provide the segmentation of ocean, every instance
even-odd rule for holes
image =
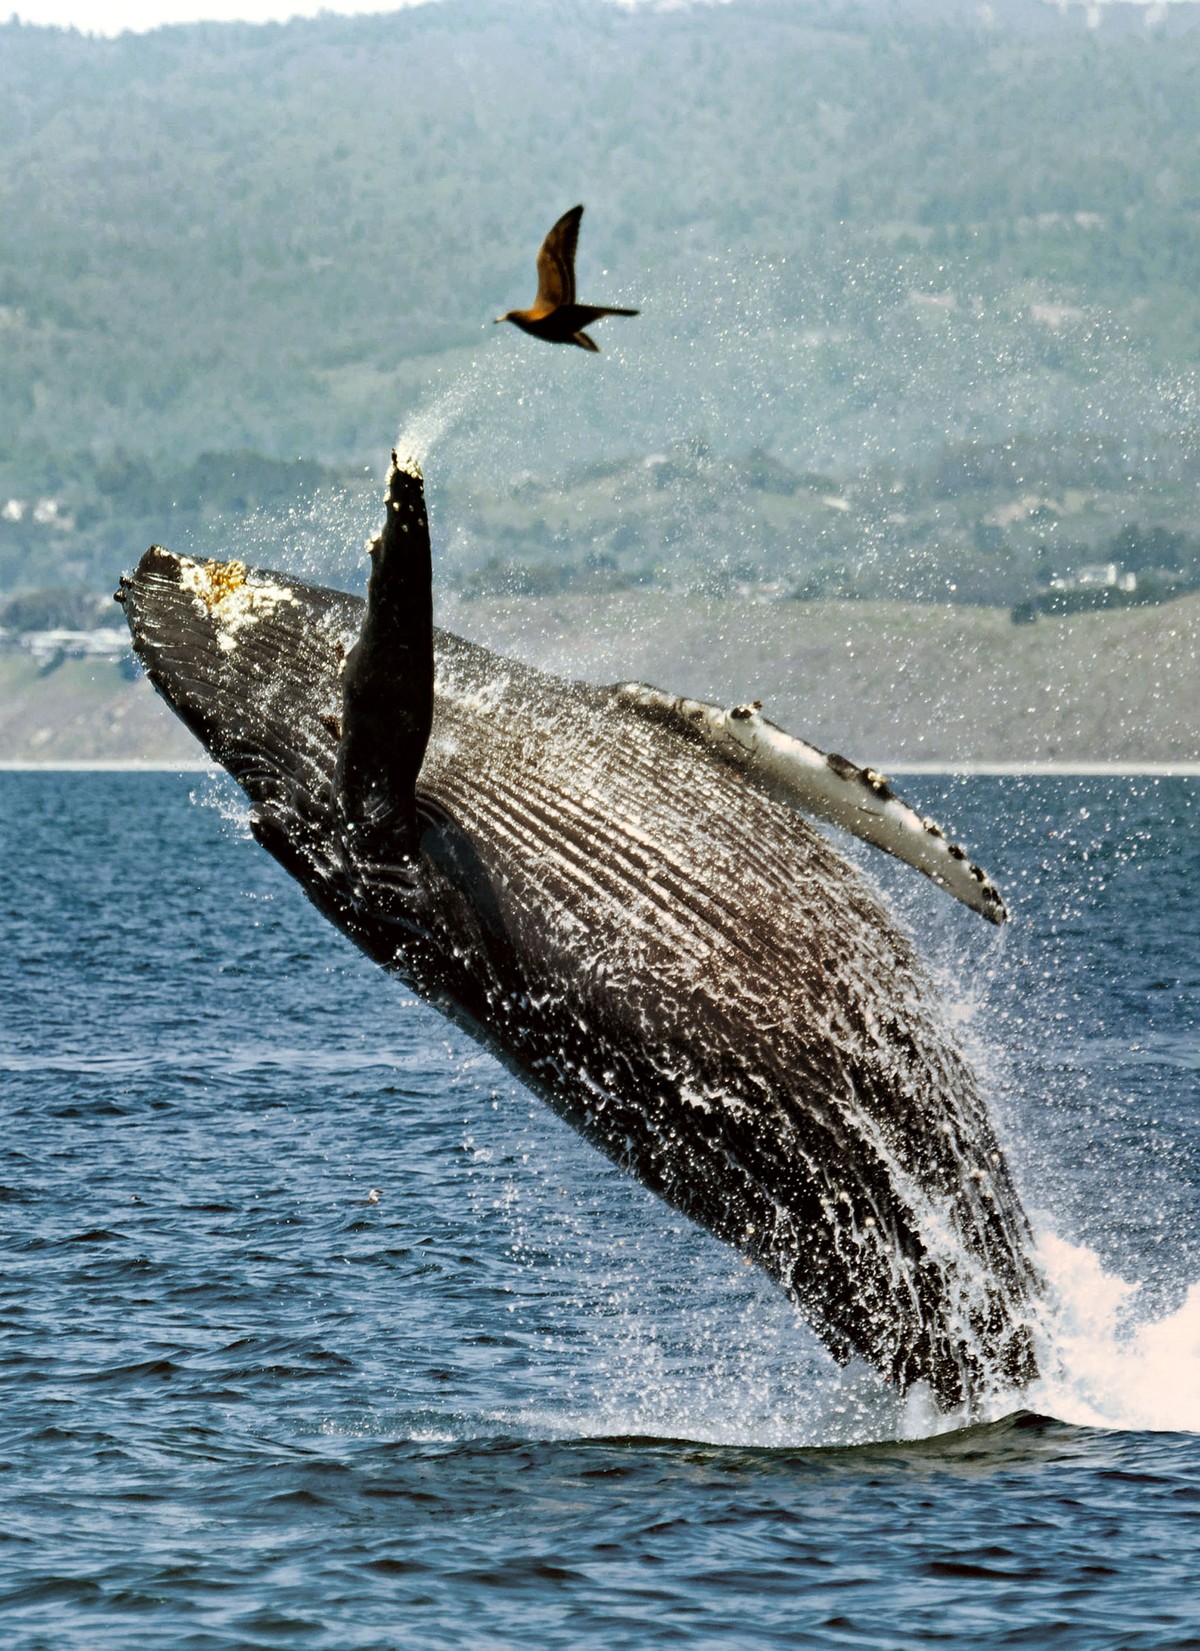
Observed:
[[[1037,1388],[970,1426],[830,1361],[776,1287],[602,1159],[463,1035],[354,952],[251,840],[232,784],[199,774],[0,773],[0,1223],[0,1641],[8,1648],[413,1647],[989,1647],[1200,1647],[1200,779],[1168,776],[912,776],[898,788],[970,846],[1008,898],[1014,921],[998,932],[859,844],[847,850],[878,883],[931,962],[956,1031],[981,1074],[1052,1284],[1046,1374]]]

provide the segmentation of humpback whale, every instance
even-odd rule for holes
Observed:
[[[912,945],[867,883],[805,816],[833,819],[910,862],[993,922],[1005,908],[990,880],[874,773],[795,740],[749,705],[723,709],[632,682],[603,688],[550,676],[433,626],[430,537],[420,470],[393,457],[366,600],[237,562],[202,562],[153,546],[117,591],[149,680],[249,797],[253,835],[294,876],[317,908],[366,952],[493,1050],[519,1078],[620,1166],[777,1279],[837,1360],[865,1359],[901,1390],[925,1382],[943,1409],[974,1408],[1035,1378],[1034,1327],[1040,1289],[1026,1219],[971,1070],[947,1032],[933,987]]]

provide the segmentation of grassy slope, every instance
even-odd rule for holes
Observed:
[[[115,664],[70,661],[44,676],[26,655],[0,652],[0,761],[40,761],[180,759],[190,763],[202,755],[196,744],[143,680],[129,682]]]
[[[548,668],[601,681],[638,678],[729,703],[759,697],[771,719],[818,744],[863,761],[938,760],[1195,760],[1200,754],[1195,710],[1200,701],[1200,595],[1159,606],[1013,626],[1003,609],[868,603],[713,603],[634,593],[605,600],[532,598],[486,609],[467,605],[449,621],[467,634]]]
[[[1072,760],[1167,761],[1200,759],[1200,594],[1161,606],[1055,619],[1015,628],[1003,610],[892,604],[710,602],[655,593],[625,592],[608,597],[550,597],[445,605],[438,618],[450,628],[554,671],[599,681],[638,678],[725,702],[760,697],[772,719],[817,743],[863,761]],[[200,751],[143,682],[128,683],[114,666],[70,663],[44,677],[18,656],[0,655],[0,759],[196,758]]]

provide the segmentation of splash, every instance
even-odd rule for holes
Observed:
[[[494,1072],[487,1058],[473,1053],[458,1063],[471,1116],[463,1138],[465,1187],[479,1229],[505,1257],[504,1289],[517,1343],[539,1351],[521,1373],[532,1402],[490,1416],[499,1429],[544,1438],[644,1438],[757,1450],[834,1449],[881,1443],[916,1443],[1000,1420],[1023,1405],[1011,1392],[958,1411],[945,1412],[921,1382],[902,1393],[861,1360],[840,1368],[775,1283],[671,1211],[608,1164],[595,1162],[562,1120],[524,1103],[517,1087],[492,1087]],[[598,1207],[610,1218],[596,1222]]]
[[[394,445],[399,461],[414,460],[423,467],[451,431],[465,420],[476,408],[481,396],[483,374],[477,358],[448,385],[409,416],[397,435]]]
[[[1137,1322],[1136,1303],[1141,1286],[1107,1272],[1095,1251],[1046,1233],[1039,1245],[1039,1260],[1047,1276],[1053,1317],[1049,1326],[1051,1342],[1044,1366],[1057,1372],[1043,1379],[1027,1396],[1031,1407],[1074,1425],[1160,1431],[1200,1431],[1200,1282],[1192,1285],[1180,1307],[1159,1319]]]
[[[194,806],[212,810],[218,815],[228,836],[239,840],[252,841],[251,811],[245,795],[223,771],[207,777],[202,785],[189,791],[189,800]]]
[[[532,375],[526,362],[518,355],[495,348],[473,354],[466,366],[414,410],[404,422],[393,444],[401,462],[414,461],[425,470],[433,457],[449,446],[450,469],[458,447],[470,449],[481,442],[490,444],[503,429],[510,411],[527,406],[522,387]]]
[[[1049,1374],[1023,1393],[995,1393],[972,1411],[944,1412],[920,1383],[901,1395],[861,1362],[837,1369],[790,1305],[761,1277],[722,1265],[719,1251],[684,1244],[651,1214],[650,1231],[621,1240],[598,1234],[573,1201],[539,1209],[537,1160],[547,1147],[543,1138],[536,1153],[522,1150],[520,1175],[498,1171],[489,1154],[475,1154],[474,1171],[485,1178],[474,1197],[511,1229],[510,1256],[532,1278],[551,1272],[589,1280],[591,1291],[563,1290],[557,1309],[574,1330],[555,1349],[555,1402],[494,1418],[549,1437],[645,1437],[754,1449],[843,1448],[880,1442],[914,1443],[992,1424],[1024,1408],[1075,1426],[1122,1431],[1200,1431],[1200,1282],[1175,1311],[1140,1323],[1135,1316],[1141,1286],[1108,1273],[1095,1251],[1045,1233],[1036,1254],[1048,1282],[1038,1355]],[[652,1250],[658,1289],[697,1302],[663,1316],[645,1291],[646,1255]],[[522,1322],[526,1305],[518,1284],[511,1308]],[[699,1268],[685,1290],[681,1274]]]
[[[980,1417],[941,1411],[928,1388],[919,1383],[901,1395],[860,1360],[839,1369],[810,1336],[794,1308],[757,1290],[739,1300],[739,1281],[731,1278],[728,1297],[694,1309],[682,1308],[673,1322],[650,1317],[642,1300],[602,1304],[602,1335],[585,1376],[570,1385],[564,1406],[542,1416],[549,1431],[584,1436],[667,1438],[752,1449],[842,1448],[883,1441],[917,1441],[957,1431]]]

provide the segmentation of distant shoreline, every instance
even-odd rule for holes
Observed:
[[[759,699],[769,719],[820,748],[894,774],[1196,774],[1200,767],[1195,707],[1200,701],[1200,591],[1158,607],[1081,614],[1014,627],[1006,610],[824,601],[775,605],[626,591],[604,602],[577,596],[450,604],[442,619],[458,634],[566,680],[599,683],[641,680],[724,706]],[[12,651],[0,653],[0,757],[6,766],[202,771],[208,766],[199,747],[145,680],[130,681],[114,663],[69,660],[48,671]]]
[[[1120,761],[985,761],[956,763],[906,760],[875,765],[878,771],[890,776],[923,775],[956,778],[987,777],[1061,777],[1200,778],[1200,761],[1131,763]],[[203,761],[136,760],[62,760],[58,761],[0,760],[0,773],[141,773],[220,774],[225,771],[218,764]]]

